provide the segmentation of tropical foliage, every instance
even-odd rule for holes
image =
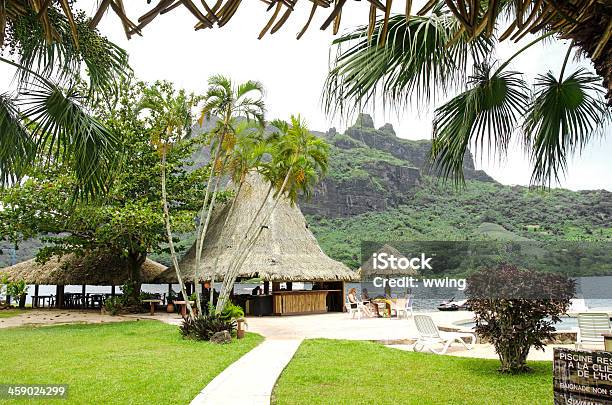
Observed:
[[[114,163],[114,181],[106,194],[88,202],[72,201],[72,192],[78,180],[68,165],[58,164],[52,169],[39,162],[27,172],[27,180],[0,191],[2,230],[2,238],[16,244],[31,237],[42,236],[48,244],[38,252],[38,259],[43,262],[53,255],[97,253],[108,252],[126,257],[130,265],[130,278],[134,283],[139,284],[140,267],[149,253],[167,251],[164,222],[160,208],[161,193],[159,185],[160,164],[157,145],[150,140],[158,133],[156,129],[166,124],[163,116],[152,115],[144,117],[140,113],[140,106],[148,93],[166,87],[168,83],[158,83],[151,85],[122,83],[118,104],[112,109],[98,112],[97,119],[119,136],[120,142]],[[198,144],[198,139],[183,142],[168,151],[165,166],[169,174],[168,188],[172,194],[174,227],[182,231],[192,229],[194,217],[204,193],[202,184],[208,177],[208,166],[190,171],[185,167]]]
[[[0,41],[9,55],[0,57],[0,62],[16,67],[17,90],[0,94],[0,185],[6,185],[20,179],[35,159],[51,167],[60,161],[76,174],[75,190],[81,195],[90,196],[107,189],[113,169],[114,156],[120,142],[115,135],[91,114],[96,102],[116,96],[117,83],[130,72],[126,53],[98,33],[84,14],[73,10],[70,2],[39,2],[7,1],[0,6]]]
[[[514,58],[534,45],[558,32],[545,28],[556,18],[547,12],[539,16],[539,5],[532,6],[530,17],[540,22],[536,30],[530,20],[522,20],[529,2],[483,3],[460,3],[470,10],[469,20],[455,3],[431,0],[417,17],[394,16],[360,28],[333,41],[339,51],[327,79],[325,105],[328,112],[350,113],[374,102],[379,91],[384,102],[394,108],[400,108],[409,103],[421,107],[458,92],[455,96],[435,110],[431,165],[441,174],[458,182],[463,182],[463,157],[468,149],[505,154],[513,135],[519,132],[533,165],[532,184],[548,185],[561,178],[567,168],[567,158],[581,151],[590,139],[602,133],[611,118],[604,101],[605,90],[597,76],[582,69],[565,75],[568,58],[575,43],[570,43],[566,59],[560,62],[561,72],[558,77],[549,72],[537,77],[532,89],[525,81],[521,73],[505,70]],[[496,39],[503,40],[512,34],[521,38],[530,31],[540,35],[501,64],[492,58]],[[499,14],[516,14],[520,27],[514,23],[503,33],[496,22]],[[557,29],[567,22],[558,21]],[[607,39],[601,38],[605,48]],[[420,16],[430,9],[430,14]]]
[[[271,123],[274,128],[272,135],[263,141],[268,144],[269,159],[260,160],[254,168],[271,184],[262,202],[250,220],[249,226],[244,236],[241,240],[226,271],[216,309],[218,313],[222,311],[226,304],[234,285],[239,270],[247,258],[251,248],[255,244],[266,224],[276,208],[281,198],[288,198],[291,204],[295,203],[299,195],[309,196],[310,192],[321,176],[326,174],[328,162],[328,145],[321,139],[310,133],[304,120],[299,116],[291,116],[291,123],[280,120],[276,120]],[[268,208],[268,199],[273,191],[273,202]]]

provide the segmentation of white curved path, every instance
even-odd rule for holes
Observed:
[[[303,339],[266,339],[265,341],[232,364],[210,382],[190,404],[197,405],[251,404],[256,405],[269,404],[273,388],[278,378],[295,353]]]

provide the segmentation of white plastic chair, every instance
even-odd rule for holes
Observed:
[[[347,301],[345,302],[345,306],[347,310],[349,316],[351,316],[353,320],[355,318],[355,314],[357,314],[358,319],[362,319],[363,308],[364,304],[360,301],[354,302],[350,302],[347,297]]]
[[[453,342],[457,342],[464,346],[467,350],[471,350],[476,340],[475,335],[471,333],[451,332],[440,332],[430,316],[424,315],[415,315],[414,318],[415,324],[420,335],[417,341],[413,347],[414,352],[426,349],[436,354],[445,354]],[[433,347],[440,344],[444,345],[443,346],[442,350],[437,350]],[[464,336],[466,338],[470,337],[471,341],[469,345],[463,340]]]
[[[604,345],[604,338],[601,333],[610,333],[611,329],[610,318],[607,313],[600,313],[593,312],[589,313],[578,313],[578,332],[575,347],[579,350],[584,344],[595,345]]]

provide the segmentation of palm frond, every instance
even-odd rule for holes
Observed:
[[[100,35],[96,29],[89,26],[89,19],[82,13],[77,13],[72,21],[66,14],[57,10],[53,7],[48,7],[46,14],[57,36],[56,40],[50,42],[43,34],[39,16],[34,11],[13,17],[11,28],[11,42],[8,47],[16,53],[18,63],[25,68],[18,71],[19,81],[27,84],[31,75],[30,71],[35,71],[48,78],[52,77],[57,81],[75,81],[83,72],[88,79],[89,94],[102,97],[115,90],[119,81],[130,73],[127,52]]]
[[[35,146],[30,135],[23,124],[23,120],[14,101],[7,93],[0,95],[0,187],[18,179],[24,175],[24,168],[32,161],[34,154]]]
[[[37,147],[37,153],[46,155],[48,160],[61,159],[71,165],[79,183],[79,192],[84,196],[90,196],[98,193],[106,188],[118,143],[116,137],[96,119],[90,115],[81,102],[82,96],[72,89],[64,91],[54,84],[47,80],[35,79],[24,92],[20,104],[25,107],[22,113],[23,118],[30,122],[29,127]]]
[[[580,151],[593,137],[603,133],[606,124],[610,122],[610,111],[603,100],[603,88],[597,84],[601,79],[583,69],[579,69],[560,82],[551,72],[536,78],[534,99],[529,109],[523,126],[524,142],[534,166],[531,179],[533,184],[550,185],[552,181],[558,181],[567,170],[567,158]]]
[[[338,52],[325,84],[324,97],[324,106],[327,113],[343,112],[349,104],[354,109],[369,102],[373,102],[378,89],[382,94],[383,101],[395,107],[406,104],[411,95],[417,103],[426,102],[435,97],[438,88],[443,93],[459,84],[466,75],[466,68],[470,59],[482,60],[489,52],[492,44],[490,39],[478,38],[471,42],[467,42],[467,35],[463,34],[461,26],[452,14],[439,10],[427,17],[410,17],[407,22],[405,16],[399,15],[390,18],[386,32],[383,28],[385,20],[378,20],[370,37],[367,26],[362,26],[352,33],[345,35],[334,41]]]
[[[518,125],[518,121],[525,113],[529,100],[529,91],[519,72],[491,72],[487,64],[475,65],[475,71],[468,81],[469,89],[458,95],[442,106],[436,109],[434,119],[434,133],[430,155],[431,164],[435,172],[445,178],[451,178],[457,183],[463,182],[463,161],[469,147],[473,146],[475,152],[484,149],[485,143],[489,151],[495,151],[502,155],[506,153],[513,132]]]

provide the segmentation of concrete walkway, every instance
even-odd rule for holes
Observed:
[[[302,339],[266,339],[265,341],[232,364],[210,382],[190,404],[195,405],[208,405],[239,404],[258,405],[269,404],[273,388],[278,378],[298,348],[301,343]]]

